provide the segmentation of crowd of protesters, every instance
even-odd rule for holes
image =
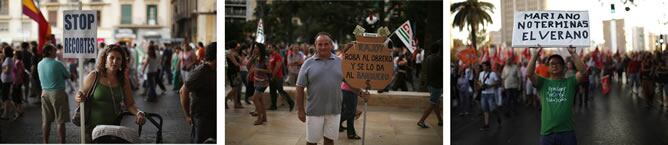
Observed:
[[[522,105],[530,108],[541,109],[542,97],[536,83],[527,77],[533,72],[528,72],[529,60],[534,54],[528,52],[532,48],[520,49],[494,49],[482,48],[477,51],[480,57],[477,61],[469,63],[459,59],[451,64],[451,78],[453,113],[459,116],[477,115],[479,113],[473,111],[475,106],[480,106],[485,118],[481,130],[489,130],[489,120],[495,118],[500,126],[502,118],[511,117],[517,112],[518,107]],[[625,53],[621,52],[612,52],[606,49],[595,48],[586,51],[580,48],[573,54],[560,55],[565,59],[564,78],[568,78],[583,75],[582,80],[577,81],[576,94],[573,101],[573,106],[586,109],[597,96],[608,96],[615,86],[629,88],[634,99],[639,99],[642,105],[648,108],[657,108],[661,110],[668,110],[668,51],[634,51]],[[560,50],[556,49],[538,56],[535,69],[537,75],[544,78],[550,77],[552,64],[550,64],[550,54],[560,54]],[[584,64],[584,70],[581,72],[576,69],[576,62],[572,62],[573,55],[579,56]]]
[[[215,89],[215,55],[216,43],[214,42],[205,47],[202,42],[196,44],[146,41],[132,43],[128,42],[120,42],[108,45],[100,42],[98,51],[99,57],[84,60],[84,75],[78,74],[78,58],[63,58],[63,46],[59,44],[46,43],[42,49],[38,48],[37,41],[11,44],[5,43],[0,43],[0,62],[2,69],[0,76],[0,95],[2,102],[0,109],[0,120],[16,120],[22,117],[27,104],[41,104],[43,137],[44,143],[48,143],[51,122],[56,122],[57,128],[58,142],[65,143],[65,123],[70,122],[72,112],[69,105],[68,96],[76,96],[74,103],[85,102],[94,104],[92,111],[92,118],[87,118],[87,134],[90,143],[90,134],[95,125],[119,125],[112,120],[124,110],[137,115],[137,123],[143,124],[144,114],[135,104],[134,94],[141,96],[149,103],[155,103],[170,90],[181,96],[182,107],[185,112],[187,124],[193,126],[193,143],[201,143],[208,139],[215,139],[215,131],[206,130],[215,127],[215,103]],[[84,77],[84,85],[79,84],[78,77]],[[174,88],[166,88],[165,83],[170,84]],[[201,86],[202,82],[208,82],[209,85]],[[157,93],[157,88],[161,88],[161,93]],[[96,92],[92,94],[83,94],[87,92]],[[106,96],[113,96],[108,101]],[[143,92],[137,92],[141,87]]]
[[[229,101],[234,104],[234,108],[244,108],[242,103],[249,105],[253,104],[255,110],[249,113],[257,118],[252,124],[257,125],[265,124],[268,120],[266,110],[277,110],[282,107],[281,102],[285,101],[287,110],[291,111],[296,107],[301,121],[310,120],[339,120],[337,127],[340,132],[347,131],[348,139],[360,139],[355,130],[354,122],[363,112],[357,108],[358,97],[367,100],[369,93],[359,88],[355,88],[342,81],[343,77],[337,79],[335,74],[340,73],[340,57],[356,43],[336,44],[327,33],[319,33],[316,37],[314,44],[301,43],[293,44],[266,42],[262,43],[230,41],[226,43],[226,81],[229,86],[226,90],[225,109]],[[386,43],[392,50],[392,54],[394,65],[394,75],[391,83],[384,89],[378,90],[379,93],[398,90],[403,91],[424,91],[428,86],[431,93],[430,99],[432,106],[426,110],[424,115],[418,122],[418,126],[428,128],[424,121],[428,115],[434,111],[440,121],[438,125],[442,125],[439,102],[442,95],[442,82],[438,80],[420,83],[418,78],[423,78],[425,74],[419,72],[426,56],[424,51],[419,48],[412,52],[402,45]],[[328,132],[326,128],[324,134],[326,144],[330,143],[332,138],[336,139],[336,133]],[[432,67],[434,72],[426,75],[435,78],[441,75],[442,67]],[[284,90],[284,85],[291,86],[296,86],[296,93],[293,97]],[[433,53],[430,58],[434,61],[442,59],[441,53]],[[437,52],[441,49],[440,45],[433,45],[428,52]],[[304,88],[308,88],[308,103],[304,105]],[[267,100],[264,96],[265,90],[269,90],[268,94],[271,100]],[[316,138],[307,137],[309,142],[317,142]],[[443,62],[425,62],[437,65]],[[314,133],[309,129],[306,134]],[[332,107],[332,103],[341,105]],[[326,126],[334,126],[335,124],[326,124]]]

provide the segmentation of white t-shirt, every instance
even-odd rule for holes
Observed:
[[[504,67],[502,72],[502,76],[501,76],[504,82],[504,87],[507,89],[515,88],[519,88],[520,82],[519,70],[517,65],[508,65]]]
[[[483,82],[484,84],[489,85],[493,84],[499,80],[499,79],[496,73],[494,72],[490,72],[482,71],[484,72],[480,72],[479,79],[479,81]],[[494,94],[496,90],[495,89],[490,87],[491,88],[486,88],[486,89],[481,91],[482,94]]]
[[[1,73],[0,78],[1,78],[3,83],[12,83],[14,78],[13,79],[14,74],[13,76],[14,70],[13,72],[14,66],[14,61],[12,57],[6,57],[2,65],[2,67],[8,67],[8,71],[6,72]]]

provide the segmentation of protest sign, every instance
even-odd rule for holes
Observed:
[[[522,12],[516,12],[514,18],[512,44],[512,48],[523,47],[537,47],[539,44],[543,47],[567,47],[571,45],[575,47],[588,47],[590,44],[590,23],[588,15],[588,11],[524,11]]]
[[[369,37],[357,36],[357,43],[350,48],[343,56],[342,63],[342,68],[346,82],[353,87],[357,88],[366,89],[370,87],[369,89],[382,89],[389,84],[392,78],[394,65],[392,56],[391,55],[391,49],[387,48],[384,44],[385,37]]]
[[[64,58],[97,58],[97,25],[98,27],[97,16],[98,18],[96,11],[88,10],[79,10],[73,11],[68,10],[63,12],[63,48],[64,46],[63,55]]]

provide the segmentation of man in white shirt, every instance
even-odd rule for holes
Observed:
[[[508,110],[507,109],[506,115],[508,115],[515,112],[516,106],[517,97],[521,94],[519,92],[520,84],[520,75],[519,66],[513,61],[514,57],[511,56],[507,61],[506,66],[503,68],[501,77],[503,81],[503,88],[505,88],[504,93],[504,103]]]
[[[481,71],[477,82],[478,86],[481,91],[481,97],[480,102],[484,117],[484,124],[480,131],[484,131],[489,129],[489,123],[490,115],[494,115],[494,111],[497,104],[495,96],[496,96],[496,89],[499,84],[500,79],[495,72],[491,71],[491,67],[489,62],[482,62],[483,71]],[[497,122],[501,125],[501,119],[499,115],[497,115]]]

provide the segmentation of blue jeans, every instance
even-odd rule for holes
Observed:
[[[637,73],[633,74],[630,74],[630,85],[633,87],[639,86],[639,74]]]
[[[355,117],[357,102],[358,104],[357,98],[358,96],[354,93],[350,91],[342,90],[342,107],[341,122],[346,121],[347,133],[348,135],[352,135],[356,134],[354,126]]]
[[[472,109],[472,94],[471,92],[459,90],[459,97],[460,97],[459,101],[460,111],[463,112],[468,112],[470,113]]]
[[[147,73],[148,97],[151,98],[155,98],[157,95],[156,91],[157,79],[159,73],[157,72],[151,72]]]
[[[540,139],[540,145],[577,145],[576,136],[574,132],[575,131],[569,131],[565,132],[555,133],[547,135],[542,135]]]
[[[481,103],[481,108],[483,112],[490,112],[494,111],[494,110],[497,105],[496,98],[496,94],[494,93],[490,94],[482,94],[481,96],[480,105]]]
[[[442,88],[437,88],[430,86],[428,86],[428,88],[430,92],[430,103],[436,105],[440,104],[439,103],[440,98],[442,94]]]

